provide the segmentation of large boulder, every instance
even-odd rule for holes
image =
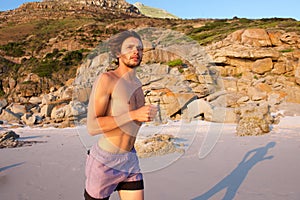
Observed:
[[[19,123],[20,119],[20,116],[7,109],[3,109],[1,115],[0,114],[0,119],[3,121],[5,121],[9,123]]]
[[[187,114],[189,119],[197,118],[198,117],[202,115],[203,115],[205,119],[210,119],[212,118],[213,110],[212,106],[206,101],[202,99],[198,99],[193,101],[187,105]]]
[[[256,46],[263,47],[272,46],[272,43],[268,34],[266,30],[262,29],[246,29],[241,35],[241,43],[245,44],[246,45]]]
[[[271,115],[269,105],[266,103],[258,104],[260,103],[253,103],[251,102],[239,108],[238,112],[239,114],[239,118],[238,123],[236,129],[236,134],[239,136],[251,136],[262,135],[270,132],[270,126],[273,122],[273,118]]]
[[[236,123],[238,119],[238,117],[236,113],[236,109],[235,108],[221,107],[214,107],[212,111],[212,115],[208,117],[207,118],[208,121],[210,121],[218,123]]]
[[[8,107],[13,113],[14,113],[20,116],[20,117],[24,115],[27,111],[27,109],[25,105],[18,103],[14,103],[12,104]]]
[[[34,115],[26,113],[27,114],[24,114],[21,118],[21,119],[26,125],[31,126],[35,125],[38,120],[38,115]]]
[[[1,110],[1,109],[5,108],[8,104],[7,100],[5,99],[0,99],[0,112]]]
[[[263,59],[259,59],[254,62],[252,67],[252,71],[259,74],[263,74],[272,70],[273,68],[273,63],[271,58],[265,58]]]
[[[135,147],[137,151],[137,155],[142,158],[144,158],[154,156],[159,156],[167,154],[176,152],[180,153],[184,153],[184,144],[178,144],[176,141],[177,137],[176,139],[173,135],[165,134],[154,134],[156,135],[143,139],[137,140]]]
[[[236,123],[237,121],[237,115],[234,108],[213,106],[208,102],[202,99],[198,99],[193,101],[187,105],[187,113],[188,119],[203,117],[204,120],[213,122],[222,123]]]
[[[17,138],[19,138],[19,135],[17,134],[13,131],[8,131],[4,132],[1,132],[0,135],[0,148],[12,148],[17,146],[18,144]]]

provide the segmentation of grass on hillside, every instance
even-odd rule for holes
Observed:
[[[206,45],[210,43],[219,41],[223,39],[233,32],[237,30],[251,28],[275,29],[282,29],[286,31],[294,31],[300,34],[300,22],[293,19],[275,18],[262,19],[258,20],[254,20],[242,18],[236,18],[232,20],[222,19],[216,20],[212,22],[207,22],[204,26],[196,28],[191,28],[187,34],[193,39],[197,41],[202,45]]]
[[[66,18],[59,20],[36,20],[29,23],[15,24],[10,24],[7,26],[1,28],[0,31],[1,40],[0,43],[0,49],[10,56],[17,57],[24,56],[25,54],[23,51],[27,50],[27,52],[37,51],[39,48],[43,48],[44,44],[51,38],[55,37],[62,32],[72,31],[76,28],[87,24],[93,21],[90,19],[83,19]],[[4,43],[8,41],[10,43]]]
[[[149,6],[136,4],[134,5],[137,6],[141,13],[147,16],[149,16],[155,18],[172,18],[177,19],[178,17],[172,14],[167,12],[167,11],[161,9],[155,8]]]

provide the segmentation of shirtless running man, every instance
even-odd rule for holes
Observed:
[[[86,186],[84,195],[86,200],[91,200],[108,199],[113,191],[117,190],[122,200],[140,200],[144,199],[144,194],[143,177],[140,171],[138,159],[134,147],[136,136],[142,123],[151,121],[155,117],[157,110],[156,106],[149,105],[145,106],[145,101],[141,83],[136,76],[136,68],[140,65],[143,55],[143,45],[140,37],[135,31],[126,31],[119,34],[111,40],[110,44],[111,48],[111,52],[117,60],[118,68],[112,71],[101,74],[94,84],[90,99],[88,108],[87,127],[90,135],[95,135],[102,134],[97,144],[93,146],[87,158],[86,167]]]

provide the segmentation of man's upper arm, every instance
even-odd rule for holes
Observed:
[[[111,94],[109,86],[113,83],[112,82],[111,77],[107,74],[105,73],[101,75],[95,86],[93,101],[92,103],[96,118],[98,117],[105,116],[109,102],[110,96]]]
[[[98,121],[98,117],[102,117],[105,116],[109,102],[110,94],[109,83],[111,78],[107,74],[103,74],[95,81],[90,98],[88,108],[87,120],[87,124],[88,132],[93,135],[103,133],[102,127],[101,126]]]

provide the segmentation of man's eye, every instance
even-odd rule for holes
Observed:
[[[139,47],[132,46],[128,46],[127,49],[130,50],[136,49],[140,51],[141,50],[143,50],[143,48],[138,46]]]

